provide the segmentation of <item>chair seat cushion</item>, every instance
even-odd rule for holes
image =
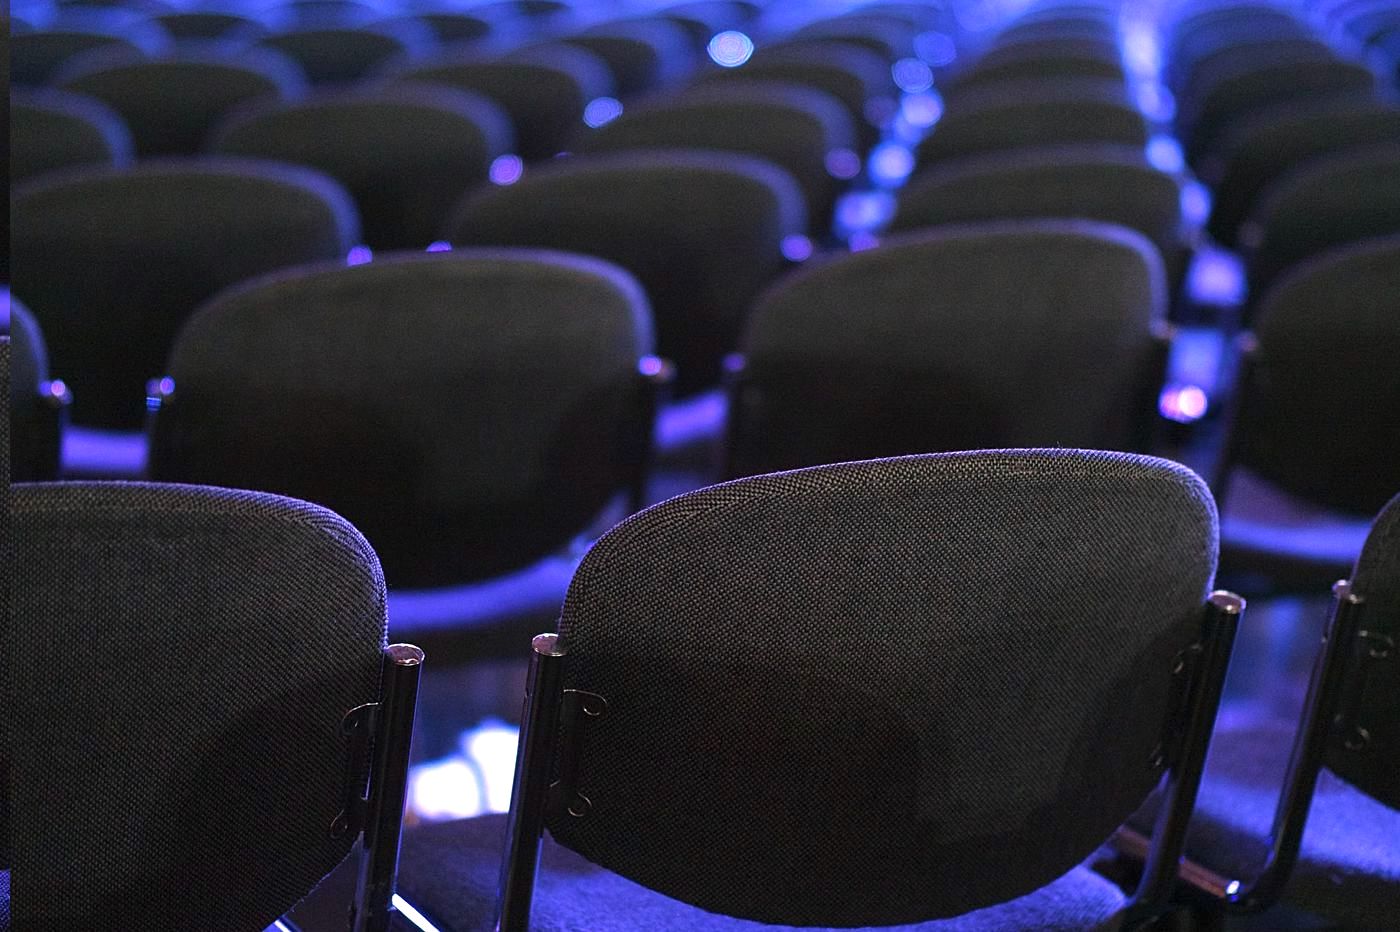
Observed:
[[[728,932],[792,929],[712,914],[656,893],[597,866],[545,837],[531,920],[531,932],[609,932],[642,929],[705,930]],[[503,814],[422,826],[405,832],[401,851],[399,894],[446,932],[487,932],[494,929],[497,882],[506,824]],[[1041,890],[1016,900],[951,918],[910,925],[882,927],[887,932],[1003,932],[1026,930],[1077,932],[1117,929],[1126,898],[1114,884],[1081,866]]]

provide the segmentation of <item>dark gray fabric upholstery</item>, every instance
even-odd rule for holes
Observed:
[[[1188,135],[1200,108],[1218,83],[1232,78],[1240,72],[1283,59],[1290,61],[1333,61],[1337,55],[1327,43],[1311,35],[1280,35],[1252,33],[1203,47],[1190,61],[1190,69],[1175,89],[1180,110],[1177,118],[1178,128]]]
[[[636,471],[640,435],[637,360],[652,349],[646,302],[635,282],[613,266],[580,257],[528,251],[487,250],[454,254],[393,256],[355,267],[331,265],[280,273],[219,296],[190,319],[174,345],[168,370],[176,385],[175,402],[156,416],[149,469],[152,478],[246,487],[296,496],[333,508],[354,522],[375,545],[392,586],[425,586],[479,579],[519,567],[558,549],[579,533]]]
[[[620,21],[596,25],[580,33],[564,37],[562,41],[594,53],[607,63],[620,96],[626,97],[659,88],[679,78],[691,65],[691,52],[687,35],[680,26],[658,17],[644,20]]]
[[[13,486],[13,620],[14,678],[7,716],[12,716],[13,912],[19,929],[108,930],[246,930],[264,928],[348,854],[354,834],[331,838],[330,825],[343,805],[350,762],[341,724],[347,710],[377,699],[385,626],[383,582],[373,552],[353,527],[329,511],[292,500],[231,490],[116,482]]]
[[[1112,43],[1090,39],[1042,39],[1033,41],[1015,42],[991,49],[977,59],[973,65],[951,76],[940,89],[948,99],[976,87],[1007,80],[1020,81],[1053,78],[1083,78],[1125,81],[1120,54]]]
[[[312,260],[343,257],[358,237],[358,221],[350,197],[328,177],[308,169],[248,160],[153,161],[125,171],[76,169],[36,179],[14,190],[11,203],[13,283],[45,330],[54,365],[74,391],[73,417],[76,423],[136,428],[144,415],[145,380],[159,374],[177,326],[199,303],[223,287],[271,269]]]
[[[7,294],[11,356],[8,387],[9,395],[8,414],[5,419],[8,429],[9,481],[32,481],[56,478],[59,462],[59,440],[58,412],[51,406],[40,402],[40,383],[49,378],[46,346],[37,324],[20,300]]]
[[[813,40],[851,45],[874,52],[892,65],[896,60],[914,55],[913,33],[904,26],[877,15],[863,15],[861,11],[856,10],[837,16],[827,17],[807,24],[793,32],[789,41],[804,41]]]
[[[1228,154],[1208,177],[1218,181],[1207,230],[1222,244],[1232,245],[1239,227],[1256,207],[1259,194],[1287,171],[1313,158],[1369,144],[1400,143],[1400,107],[1349,96],[1324,100],[1291,102],[1263,109],[1240,122],[1221,148]]]
[[[100,101],[83,95],[51,89],[16,89],[11,93],[9,133],[10,180],[13,185],[48,171],[89,164],[123,166],[131,161],[133,154],[132,136],[119,115]]]
[[[157,27],[147,33],[124,37],[115,31],[101,31],[77,28],[52,28],[39,31],[8,36],[10,59],[10,80],[13,85],[40,86],[46,84],[66,61],[79,53],[102,47],[122,48],[137,56],[147,49],[158,49],[166,37]]]
[[[1359,724],[1369,738],[1359,746],[1347,747],[1339,740],[1329,751],[1328,762],[1333,770],[1393,810],[1400,810],[1400,679],[1396,678],[1394,651],[1388,660],[1370,664],[1360,689]],[[1351,577],[1353,594],[1364,598],[1364,629],[1400,641],[1400,494],[1395,495],[1376,518]],[[1400,912],[1400,844],[1394,850],[1391,897],[1392,913]],[[1400,812],[1392,815],[1393,832],[1400,837]]]
[[[582,49],[560,44],[543,52],[519,52],[504,59],[461,61],[457,55],[429,61],[394,72],[388,80],[443,84],[488,97],[506,111],[516,132],[516,152],[528,162],[549,158],[563,150],[584,125],[583,116],[589,101],[614,94],[611,74],[600,58]]]
[[[1374,237],[1400,235],[1400,141],[1389,144],[1352,148],[1310,160],[1277,179],[1261,196],[1257,209],[1240,233],[1241,244],[1247,248],[1246,268],[1250,291],[1257,296],[1298,263],[1325,250]]]
[[[1064,143],[1107,143],[1141,147],[1147,143],[1147,125],[1141,113],[1128,102],[1117,82],[1080,79],[1044,84],[1037,82],[1002,82],[962,94],[917,149],[917,160],[920,166],[947,159],[1019,147]]]
[[[776,285],[756,304],[741,345],[748,362],[731,411],[730,457],[735,476],[875,456],[999,446],[1063,445],[1131,449],[1150,410],[1151,327],[1164,316],[1165,289],[1160,258],[1148,240],[1126,228],[1090,222],[1041,220],[950,226],[907,234],[875,248],[811,266]]]
[[[312,84],[343,84],[359,80],[397,56],[410,56],[425,53],[432,45],[431,31],[425,26],[417,29],[411,28],[410,24],[401,23],[396,25],[348,27],[323,26],[291,30],[261,40],[261,45],[284,53],[299,63]]]
[[[1237,425],[1240,463],[1289,492],[1323,505],[1365,515],[1374,514],[1400,487],[1400,370],[1395,365],[1400,349],[1400,237],[1390,237],[1326,252],[1293,269],[1262,299],[1254,325],[1259,347]]]
[[[1180,188],[1175,179],[1151,166],[1141,148],[1089,144],[1018,149],[941,163],[911,181],[899,194],[898,207],[890,229],[903,230],[954,222],[1027,217],[1070,217],[1121,224],[1142,233],[1158,248],[1168,269],[1168,281],[1178,282],[1184,266]]]
[[[235,53],[201,51],[78,71],[66,70],[59,86],[102,100],[120,114],[131,131],[139,158],[198,153],[216,122],[237,106],[264,99],[284,99],[297,96],[304,90],[305,80],[292,60],[265,49],[245,49]]]
[[[1140,804],[1161,776],[1148,762],[1164,721],[1172,656],[1199,638],[1201,605],[1211,581],[1217,550],[1215,507],[1202,481],[1181,465],[1147,457],[1063,449],[986,451],[850,463],[739,480],[677,497],[627,519],[594,544],[575,575],[560,622],[565,688],[599,693],[609,705],[579,736],[576,790],[592,802],[581,819],[559,810],[547,820],[554,839],[597,864],[668,896],[726,915],[797,925],[879,925],[955,916],[1030,893],[1074,869]]]
[[[244,40],[262,37],[267,31],[266,27],[257,21],[227,10],[188,10],[158,15],[152,18],[176,40]]]
[[[453,244],[538,246],[592,254],[616,263],[635,275],[646,289],[656,318],[659,352],[677,362],[679,392],[714,385],[723,355],[732,350],[750,301],[783,267],[782,240],[807,228],[800,189],[789,175],[769,163],[735,153],[665,151],[577,157],[529,170],[514,186],[479,188],[456,207],[447,230]]]
[[[592,864],[546,836],[531,921],[531,932],[634,932],[639,929],[696,932],[797,932],[795,927],[754,922],[708,913],[664,896]],[[505,829],[503,816],[485,816],[474,819],[424,826],[406,831],[401,857],[400,893],[446,932],[494,932],[498,874]],[[881,932],[1106,932],[1119,929],[1124,897],[1116,886],[1086,868],[1077,867],[1060,879],[1025,897],[949,919],[880,927]],[[807,925],[802,932],[818,932]]]
[[[374,249],[424,248],[439,237],[453,204],[467,189],[486,180],[492,160],[510,151],[512,134],[508,117],[496,104],[480,95],[436,85],[417,84],[322,95],[300,102],[256,106],[233,115],[215,130],[208,148],[221,155],[263,158],[305,165],[323,171],[344,185],[357,202],[365,242]]]
[[[620,117],[580,137],[575,150],[584,153],[673,148],[706,149],[744,153],[764,158],[788,172],[801,185],[814,232],[823,235],[830,229],[832,212],[841,183],[829,170],[827,156],[835,150],[854,151],[857,144],[853,122],[840,102],[826,93],[800,85],[750,82],[697,87],[683,93],[660,95],[628,107]]]

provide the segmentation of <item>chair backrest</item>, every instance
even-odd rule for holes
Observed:
[[[268,27],[256,19],[227,10],[207,9],[163,13],[152,18],[176,40],[218,40],[225,39],[244,40],[261,38],[268,33]]]
[[[682,76],[693,63],[689,41],[683,27],[660,18],[601,23],[582,32],[562,38],[564,42],[594,53],[607,63],[620,96],[624,97],[660,88]]]
[[[250,160],[155,160],[127,170],[76,169],[33,180],[13,191],[11,213],[13,284],[43,326],[55,366],[74,390],[74,422],[112,427],[137,427],[143,418],[146,380],[159,374],[177,327],[198,304],[225,286],[282,266],[343,256],[358,239],[358,220],[349,195],[331,179],[313,170]]]
[[[12,657],[6,717],[10,721],[14,920],[17,928],[56,929],[244,930],[265,927],[302,897],[350,851],[355,835],[331,831],[358,768],[341,725],[348,711],[377,699],[386,628],[384,584],[374,554],[353,526],[324,509],[275,496],[221,489],[128,483],[18,484],[11,489]]]
[[[1262,298],[1254,320],[1258,347],[1245,382],[1243,404],[1235,430],[1239,463],[1294,494],[1320,504],[1360,514],[1374,514],[1400,487],[1400,371],[1395,364],[1400,348],[1400,235],[1338,248],[1307,260],[1283,276]]]
[[[1175,179],[1151,166],[1142,149],[1105,145],[1073,145],[1020,149],[948,161],[918,175],[899,193],[898,206],[890,228],[896,231],[955,222],[1036,217],[1068,217],[1116,223],[1139,231],[1157,246],[1168,269],[1168,281],[1176,281],[1184,264],[1179,184]]]
[[[1400,810],[1400,772],[1395,765],[1395,756],[1400,745],[1400,689],[1393,674],[1396,638],[1400,638],[1400,494],[1395,495],[1380,512],[1373,524],[1351,576],[1351,594],[1362,599],[1362,626],[1368,635],[1358,652],[1355,716],[1352,730],[1337,734],[1327,754],[1328,767],[1383,803]]]
[[[45,399],[41,393],[49,377],[46,345],[36,322],[21,302],[7,292],[4,299],[8,302],[10,353],[8,413],[4,419],[8,428],[9,482],[49,480],[57,477],[60,458],[61,427],[59,411],[54,399]]]
[[[125,166],[134,157],[131,135],[121,117],[101,101],[79,94],[45,88],[16,88],[12,91],[10,106],[10,180],[13,185],[45,172],[82,165]]]
[[[856,145],[855,128],[842,103],[826,93],[798,85],[748,82],[742,84],[701,86],[676,94],[663,94],[628,107],[619,117],[579,138],[576,150],[584,153],[676,148],[738,152],[764,158],[788,172],[801,185],[814,230],[824,234],[828,228],[841,181],[831,172],[828,157],[841,149],[853,156]]]
[[[1215,183],[1215,196],[1207,229],[1218,241],[1233,246],[1239,227],[1256,207],[1259,194],[1282,175],[1311,158],[1373,143],[1400,143],[1400,108],[1378,101],[1345,97],[1326,100],[1293,102],[1262,110],[1241,124],[1222,149],[1227,153],[1219,170],[1210,176]]]
[[[376,90],[330,93],[295,102],[262,104],[236,113],[215,129],[208,148],[219,155],[261,158],[300,164],[323,171],[345,186],[355,199],[361,218],[365,243],[376,249],[423,248],[439,237],[453,204],[471,187],[486,180],[493,160],[511,150],[512,134],[508,116],[490,100],[470,92],[429,84],[405,84]]]
[[[480,250],[438,255],[393,256],[355,267],[334,265],[288,270],[222,294],[205,306],[182,330],[169,359],[176,394],[155,416],[149,474],[161,480],[235,485],[292,495],[329,506],[356,523],[376,547],[394,586],[425,586],[474,580],[517,568],[567,545],[636,474],[649,422],[643,423],[637,361],[652,348],[646,301],[636,283],[618,268],[584,257],[523,250]]]
[[[1201,479],[1177,463],[1131,455],[1058,449],[971,452],[841,464],[741,480],[686,494],[627,519],[592,547],[575,575],[561,616],[564,688],[600,695],[607,708],[577,731],[573,765],[546,822],[555,840],[622,876],[707,910],[772,923],[833,926],[888,925],[956,915],[1036,890],[1080,863],[1145,799],[1162,771],[1149,763],[1166,719],[1172,658],[1199,638],[1201,609],[1216,563],[1215,507]]]
[[[800,188],[788,174],[766,162],[726,152],[670,151],[575,157],[527,171],[521,181],[506,187],[482,187],[458,204],[447,230],[453,244],[534,246],[588,253],[616,263],[635,275],[646,289],[657,321],[659,352],[677,363],[679,391],[711,386],[718,380],[723,355],[732,350],[749,303],[785,266],[783,240],[806,231],[806,220]]]
[[[8,37],[10,56],[10,79],[13,85],[41,86],[47,83],[70,58],[84,52],[103,47],[125,50],[134,55],[160,49],[168,39],[161,30],[153,26],[147,31],[128,36],[113,30],[103,31],[91,28],[57,27]]]
[[[1028,220],[945,227],[902,235],[880,246],[809,267],[777,284],[756,305],[741,343],[747,366],[731,407],[731,464],[735,476],[875,456],[1003,446],[1065,445],[1134,450],[1152,411],[1149,396],[1157,356],[1153,328],[1164,317],[1165,289],[1160,256],[1144,237],[1122,227],[1084,221]]]
[[[961,94],[954,107],[950,105],[933,131],[917,147],[917,160],[921,166],[946,159],[1029,146],[1071,143],[1104,143],[1144,147],[1148,136],[1145,118],[1127,99],[1118,82],[1083,79],[1071,79],[1052,83],[1030,82],[1001,82]]]
[[[356,28],[325,26],[296,29],[267,37],[260,42],[261,46],[277,50],[297,61],[312,84],[344,84],[359,80],[397,56],[423,55],[432,45],[431,31],[425,26],[417,29],[406,23],[362,26]]]
[[[1240,241],[1247,251],[1246,267],[1251,291],[1258,295],[1290,267],[1329,248],[1376,237],[1400,234],[1400,142],[1344,150],[1306,162],[1273,183],[1261,196],[1257,211],[1241,229]]]
[[[258,47],[232,52],[185,52],[163,58],[93,67],[77,73],[66,71],[59,84],[62,88],[100,99],[119,113],[131,130],[139,158],[173,155],[194,155],[201,150],[216,123],[236,107],[256,101],[297,98],[305,90],[305,79],[291,59]]]
[[[952,75],[940,85],[940,91],[946,91],[945,97],[987,84],[1008,80],[1033,80],[1049,78],[1090,78],[1125,81],[1120,52],[1112,44],[1088,39],[1048,39],[1012,43],[991,49],[965,69]]]

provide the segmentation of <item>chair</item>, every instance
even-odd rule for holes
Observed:
[[[1238,385],[1227,442],[1213,486],[1222,508],[1223,569],[1242,577],[1248,572],[1263,575],[1290,589],[1313,590],[1347,574],[1366,530],[1342,519],[1373,516],[1400,486],[1400,380],[1393,362],[1400,350],[1400,321],[1395,297],[1400,294],[1400,237],[1392,236],[1336,248],[1301,263],[1277,281],[1259,302]],[[1260,494],[1245,494],[1261,483],[1264,490],[1282,492],[1293,508],[1275,507],[1259,515],[1249,506]],[[1306,504],[1308,520],[1280,521]]]
[[[133,147],[130,133],[119,115],[100,101],[83,95],[45,88],[15,88],[11,93],[9,130],[10,134],[10,181],[13,186],[46,172],[82,165],[126,166],[133,159]]]
[[[584,125],[588,106],[593,100],[614,95],[611,73],[604,62],[585,50],[561,44],[541,52],[520,51],[496,60],[461,60],[455,56],[446,56],[391,71],[386,77],[388,83],[408,82],[441,84],[488,97],[506,111],[515,130],[518,154],[527,162],[550,158],[564,150]]]
[[[878,15],[869,15],[856,10],[839,15],[816,20],[796,30],[788,41],[804,41],[813,40],[851,45],[874,52],[889,65],[900,59],[914,55],[913,32],[900,24]]]
[[[159,52],[168,44],[169,38],[159,27],[147,23],[145,28],[113,28],[100,23],[79,22],[75,23],[57,23],[46,29],[9,36],[10,82],[17,86],[45,86],[66,62],[80,53],[99,48],[122,49],[133,55]]]
[[[269,32],[267,25],[257,19],[227,10],[211,9],[194,9],[156,15],[152,18],[176,41],[194,40],[199,41],[217,40],[242,41],[261,39]]]
[[[589,153],[671,148],[706,149],[743,153],[764,158],[788,172],[803,190],[814,235],[824,236],[830,232],[832,212],[843,182],[830,171],[831,155],[841,152],[853,157],[856,143],[855,129],[845,108],[828,94],[800,85],[749,83],[700,86],[678,93],[658,95],[628,107],[619,117],[579,138],[576,152]]]
[[[1172,878],[1241,599],[1209,589],[1215,554],[1215,516],[1205,484],[1183,467],[1157,459],[1070,450],[986,451],[841,464],[732,482],[680,496],[628,519],[595,544],[576,573],[556,633],[536,636],[511,815],[427,826],[405,833],[400,894],[440,927],[454,930],[614,928],[750,929],[742,919],[796,926],[886,926],[922,930],[1081,930],[1128,926],[1155,914]],[[1134,899],[1079,865],[1156,785],[1166,770],[1177,810],[1154,832],[1158,858]],[[1169,689],[1181,667],[1195,667],[1194,689]]]
[[[393,60],[409,60],[426,55],[434,45],[431,30],[424,26],[401,22],[396,24],[369,24],[352,28],[327,25],[292,29],[263,39],[258,45],[284,53],[299,64],[312,84],[349,84],[364,78]]]
[[[560,41],[592,52],[607,63],[620,97],[625,98],[658,89],[679,79],[692,66],[692,55],[687,35],[680,26],[660,18],[601,23],[576,34],[563,37]]]
[[[457,602],[471,600],[463,586],[514,573],[563,550],[621,493],[640,485],[651,432],[651,388],[639,374],[639,362],[652,348],[647,304],[636,283],[615,266],[582,257],[530,250],[470,250],[441,255],[394,255],[355,267],[333,264],[286,270],[223,293],[204,306],[183,328],[168,360],[174,394],[162,393],[153,423],[149,475],[163,481],[235,485],[305,498],[342,512],[362,530],[380,555],[392,593],[413,596],[415,589],[456,586]],[[556,614],[567,574],[557,588],[544,594],[549,609],[512,628],[501,609],[481,617],[433,611],[432,598],[407,598],[417,613],[391,612],[394,637],[414,636],[441,661],[480,657],[504,624],[512,643]]]
[[[1350,575],[1333,587],[1334,599],[1301,713],[1296,720],[1269,712],[1246,713],[1224,724],[1215,736],[1190,834],[1181,876],[1198,893],[1194,908],[1205,913],[1257,913],[1280,901],[1350,929],[1383,929],[1390,925],[1400,905],[1400,810],[1400,774],[1393,765],[1400,740],[1394,677],[1389,675],[1400,618],[1400,494],[1377,515]],[[1141,841],[1126,831],[1119,844],[1128,851],[1141,850]]]
[[[1273,181],[1310,159],[1351,148],[1383,143],[1400,143],[1400,108],[1382,102],[1347,97],[1285,104],[1262,110],[1246,121],[1242,121],[1222,149],[1227,154],[1212,181],[1218,181],[1207,230],[1219,242],[1233,246],[1240,226],[1256,208],[1259,196]]]
[[[953,160],[919,174],[899,193],[896,213],[889,228],[892,232],[956,222],[1035,217],[1071,217],[1119,224],[1144,234],[1158,249],[1166,266],[1168,283],[1174,291],[1184,274],[1188,250],[1184,243],[1179,183],[1151,165],[1141,149],[1105,145],[1070,145],[1019,149]]]
[[[159,374],[178,326],[197,305],[223,287],[272,269],[318,259],[343,258],[358,238],[358,221],[350,197],[330,178],[309,169],[249,160],[152,161],[127,170],[77,169],[35,180],[14,189],[11,210],[13,284],[44,329],[54,365],[74,392],[73,421],[81,426],[138,429],[144,416],[146,380]]]
[[[1334,247],[1375,237],[1400,234],[1400,142],[1348,149],[1310,160],[1278,179],[1265,191],[1253,216],[1240,230],[1240,244],[1246,251],[1246,270],[1251,293],[1261,294],[1282,274],[1305,259]]]
[[[808,228],[800,189],[789,175],[766,162],[732,153],[673,151],[575,157],[535,168],[512,186],[479,188],[456,206],[446,232],[453,245],[509,245],[562,249],[594,255],[622,266],[643,284],[656,317],[658,351],[677,365],[677,392],[686,394],[718,384],[724,354],[732,350],[751,299],[787,266],[782,243]]]
[[[940,88],[946,99],[973,88],[1004,81],[1020,81],[1073,78],[1126,81],[1120,54],[1115,45],[1095,40],[1054,39],[1016,42],[993,48],[981,56],[968,68],[950,75]]]
[[[254,48],[231,52],[202,51],[178,53],[158,59],[136,60],[65,71],[58,83],[60,87],[99,99],[119,113],[130,128],[140,158],[197,154],[219,120],[241,105],[263,100],[283,100],[299,97],[307,84],[294,61],[266,49]]]
[[[46,345],[37,324],[22,303],[7,292],[5,298],[9,311],[9,335],[11,359],[9,365],[9,410],[5,420],[8,428],[9,482],[53,480],[58,474],[61,437],[71,396],[62,380],[49,380]]]
[[[950,105],[930,135],[922,140],[916,150],[917,165],[924,166],[943,160],[1023,147],[1067,143],[1105,143],[1142,148],[1147,144],[1147,124],[1141,113],[1127,101],[1125,93],[1116,82],[1082,79],[1043,84],[1039,82],[1002,82],[959,95],[955,106]]]
[[[1026,220],[943,227],[894,237],[879,247],[816,264],[780,282],[755,305],[741,342],[744,365],[731,382],[729,476],[741,476],[849,459],[998,446],[1062,445],[1134,450],[1147,448],[1165,360],[1165,341],[1158,335],[1165,315],[1164,284],[1159,254],[1143,236],[1118,226],[1084,221]]]
[[[463,191],[486,180],[493,161],[511,150],[512,135],[508,117],[488,98],[451,88],[422,84],[363,91],[325,93],[301,102],[263,104],[235,113],[213,131],[208,149],[218,155],[260,158],[300,164],[319,169],[342,183],[355,199],[361,217],[365,242],[373,249],[424,248],[439,237],[450,210]]]
[[[26,661],[7,670],[12,851],[11,911],[19,929],[258,930],[274,922],[357,847],[363,846],[354,909],[373,928],[390,914],[421,651],[408,644],[385,645],[385,593],[375,554],[351,525],[327,510],[281,497],[232,490],[133,483],[20,484],[11,488],[13,650]]]

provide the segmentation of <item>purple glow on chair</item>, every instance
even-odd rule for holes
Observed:
[[[425,251],[431,253],[435,253],[448,252],[452,251],[452,247],[450,243],[446,241],[436,241],[428,245]]]
[[[871,177],[878,183],[888,186],[894,186],[902,183],[912,173],[915,161],[913,153],[908,147],[892,142],[879,144],[872,152],[870,158]]]
[[[707,46],[707,52],[711,60],[722,67],[729,68],[737,67],[748,61],[754,52],[754,43],[746,34],[735,30],[727,30],[713,36]]]
[[[1133,23],[1127,27],[1123,38],[1124,58],[1129,69],[1138,75],[1156,75],[1160,69],[1160,47],[1155,30],[1148,23]]]
[[[1242,266],[1238,257],[1219,249],[1202,249],[1197,254],[1188,276],[1187,288],[1190,295],[1199,303],[1220,306],[1238,305],[1244,299],[1245,283]]]
[[[1174,174],[1181,172],[1184,167],[1184,160],[1179,143],[1172,137],[1165,135],[1154,135],[1149,141],[1145,150],[1148,162],[1155,168],[1165,173]]]
[[[1168,386],[1162,393],[1159,400],[1159,410],[1163,417],[1178,423],[1191,423],[1201,419],[1208,410],[1209,400],[1204,390],[1196,385]]]
[[[1196,180],[1183,184],[1181,191],[1180,206],[1183,222],[1190,228],[1197,228],[1204,225],[1209,215],[1211,207],[1211,197],[1207,188]]]
[[[592,128],[598,128],[612,121],[622,114],[623,106],[617,99],[610,97],[599,97],[589,102],[585,107],[583,117],[585,124]]]
[[[346,262],[347,266],[353,266],[370,263],[374,257],[372,251],[368,246],[362,245],[358,245],[351,248],[346,257]]]
[[[491,164],[488,173],[489,181],[499,186],[507,186],[519,181],[523,174],[524,165],[522,160],[518,155],[508,154],[497,157]]]
[[[893,79],[897,86],[906,93],[921,93],[930,89],[933,85],[933,75],[932,70],[927,63],[917,58],[904,58],[895,62],[891,69]]]
[[[873,126],[884,126],[895,116],[899,109],[899,104],[894,98],[885,96],[869,99],[865,106],[864,111],[866,118]]]
[[[814,249],[812,242],[806,235],[794,234],[783,238],[781,245],[781,252],[786,259],[795,262],[803,262],[812,256]]]
[[[67,397],[69,391],[65,383],[61,380],[55,379],[41,384],[41,388],[45,389],[49,395],[55,398],[60,399]],[[173,389],[173,381],[167,378],[162,380],[162,383],[169,381]]]
[[[880,242],[878,236],[867,231],[860,231],[851,236],[849,241],[850,251],[855,252],[862,251],[874,248],[878,246]]]
[[[826,169],[832,177],[844,180],[852,179],[858,175],[861,167],[860,156],[849,148],[838,148],[830,151],[827,155],[825,161]]]
[[[850,232],[869,231],[884,225],[893,215],[895,204],[893,195],[888,192],[868,191],[848,194],[841,199],[836,208],[836,222],[838,229]]]
[[[1175,101],[1172,95],[1161,85],[1155,82],[1143,82],[1138,87],[1135,94],[1135,98],[1139,108],[1149,119],[1161,123],[1171,120],[1175,112]]]
[[[930,66],[937,67],[943,67],[951,64],[957,57],[956,47],[953,39],[945,34],[935,31],[927,31],[917,35],[914,39],[914,48],[917,55]]]
[[[907,96],[901,104],[901,118],[912,127],[922,130],[932,126],[940,119],[943,111],[943,105],[938,95],[931,93],[924,93]]]

